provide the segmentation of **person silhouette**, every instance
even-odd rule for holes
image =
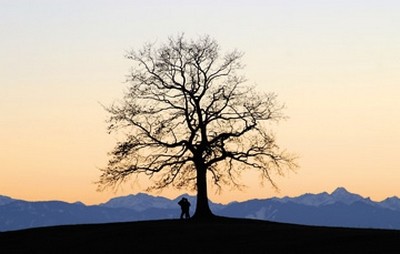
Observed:
[[[189,219],[190,217],[190,215],[189,210],[191,205],[187,198],[183,197],[178,203],[179,204],[181,208],[181,212],[180,219]]]

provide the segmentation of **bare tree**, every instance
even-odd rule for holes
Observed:
[[[98,184],[100,189],[112,186],[117,186],[135,174],[144,174],[154,179],[154,184],[147,190],[162,189],[168,186],[197,190],[197,205],[193,218],[207,219],[214,216],[209,207],[208,200],[207,185],[208,179],[219,188],[225,185],[240,187],[238,180],[241,172],[248,169],[257,170],[264,179],[275,185],[270,175],[271,170],[281,174],[284,169],[294,169],[296,165],[293,156],[281,150],[277,145],[273,135],[268,130],[268,123],[282,119],[282,105],[277,103],[275,93],[260,93],[253,87],[246,86],[244,77],[237,73],[242,67],[241,61],[242,53],[235,50],[222,56],[217,42],[208,36],[202,36],[195,40],[188,40],[182,35],[175,37],[170,37],[166,43],[158,47],[154,44],[146,44],[141,50],[128,52],[127,57],[136,64],[128,78],[128,88],[122,101],[105,108],[111,115],[109,122],[109,131],[123,130],[124,140],[118,143],[110,154],[111,158],[107,166],[103,170]]]

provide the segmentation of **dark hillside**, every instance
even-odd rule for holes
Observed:
[[[0,233],[0,253],[6,253],[187,253],[325,253],[400,253],[400,231],[390,230],[314,227],[244,219],[220,218],[211,222],[205,222],[170,220],[144,221],[137,222],[83,225],[48,227]]]

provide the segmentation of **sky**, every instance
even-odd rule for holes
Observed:
[[[400,196],[400,14],[400,1],[394,0],[206,0],[200,1],[178,0],[165,1],[159,0],[140,1],[130,0],[0,0],[0,195],[33,201],[44,200],[82,201],[86,204],[100,204],[113,197],[144,192],[146,180],[136,184],[128,183],[117,190],[97,191],[96,182],[117,139],[106,132],[108,113],[101,107],[120,99],[126,86],[124,82],[132,64],[124,57],[125,51],[141,48],[145,42],[163,42],[169,37],[183,32],[188,39],[208,34],[219,43],[223,52],[237,49],[243,52],[244,73],[250,85],[255,85],[262,91],[276,93],[279,101],[286,105],[284,112],[289,118],[274,127],[278,146],[298,155],[299,168],[295,172],[287,171],[284,176],[272,175],[280,191],[275,190],[267,183],[260,185],[259,180],[250,173],[242,178],[248,189],[237,191],[226,188],[219,195],[210,187],[209,194],[211,201],[223,203],[259,198],[297,196],[306,193],[332,192],[336,187],[344,187],[351,192],[379,201],[392,196]],[[149,193],[173,198],[185,192],[168,189],[160,193]]]

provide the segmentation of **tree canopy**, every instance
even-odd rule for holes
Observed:
[[[148,190],[161,189],[170,186],[180,189],[197,190],[197,204],[194,218],[204,218],[212,216],[208,203],[207,185],[208,181],[220,188],[226,185],[240,186],[240,174],[246,170],[257,170],[263,179],[275,186],[270,172],[283,173],[284,169],[296,169],[294,156],[280,149],[269,127],[270,123],[284,118],[282,105],[278,103],[276,94],[262,92],[247,84],[246,79],[240,73],[243,67],[241,61],[243,54],[236,50],[223,54],[218,43],[208,36],[201,36],[195,40],[187,40],[183,34],[175,37],[169,37],[167,41],[160,45],[152,43],[145,44],[142,49],[129,51],[126,56],[134,65],[127,79],[127,89],[122,100],[106,108],[110,114],[108,130],[112,132],[118,131],[122,133],[123,138],[110,153],[110,159],[107,166],[103,169],[98,183],[100,188],[118,185],[136,174],[144,174],[155,180]]]

